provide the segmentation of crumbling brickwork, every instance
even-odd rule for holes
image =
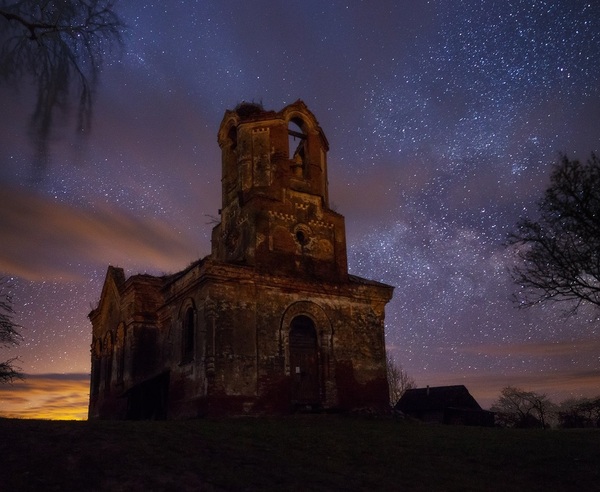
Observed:
[[[348,275],[344,217],[329,208],[327,182],[327,141],[316,119],[303,102],[298,101],[279,112],[265,111],[255,104],[243,104],[225,113],[217,138],[222,151],[222,196],[221,221],[212,231],[212,253],[177,274],[160,277],[139,274],[126,279],[122,269],[109,267],[98,307],[89,314],[93,328],[89,418],[187,418],[208,415],[251,413],[282,413],[299,410],[351,410],[359,408],[383,409],[388,406],[384,328],[384,309],[394,290],[390,286]]]

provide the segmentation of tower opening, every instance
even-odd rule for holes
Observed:
[[[307,150],[306,147],[307,140],[307,136],[302,127],[304,123],[299,119],[292,119],[288,125],[288,137],[289,159],[293,161],[294,175],[298,177],[305,177],[306,167]]]

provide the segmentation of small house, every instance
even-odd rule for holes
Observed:
[[[494,426],[494,412],[483,410],[464,385],[455,385],[450,386],[430,387],[407,390],[396,404],[394,409],[410,417],[430,423],[439,423],[455,425]]]

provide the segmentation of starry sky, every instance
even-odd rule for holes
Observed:
[[[386,341],[391,354],[420,387],[464,383],[483,406],[488,407],[506,384],[546,393],[557,402],[568,397],[600,395],[600,312],[588,308],[568,319],[559,304],[519,310],[510,299],[515,290],[506,269],[516,260],[502,242],[521,215],[533,216],[559,152],[584,160],[593,152],[600,153],[600,3],[591,1],[533,0],[265,1],[117,2],[117,11],[129,28],[122,51],[108,56],[96,94],[91,133],[86,139],[76,135],[74,117],[61,116],[54,129],[49,166],[36,168],[26,126],[36,102],[27,84],[18,91],[0,85],[0,218],[0,272],[9,281],[24,341],[17,348],[0,351],[1,359],[19,355],[27,381],[0,388],[0,414],[85,418],[89,385],[91,326],[86,316],[99,298],[108,264],[123,267],[127,273],[173,273],[210,252],[210,230],[220,204],[220,151],[215,137],[224,112],[242,101],[254,101],[276,111],[301,98],[317,118],[330,143],[329,162],[330,202],[346,219],[350,273],[397,286],[386,312]]]

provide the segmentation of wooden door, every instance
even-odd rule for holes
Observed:
[[[311,318],[301,315],[292,320],[291,325],[289,339],[290,369],[293,383],[292,394],[293,403],[300,405],[316,405],[320,403],[320,385],[318,351],[317,336],[314,324]]]

